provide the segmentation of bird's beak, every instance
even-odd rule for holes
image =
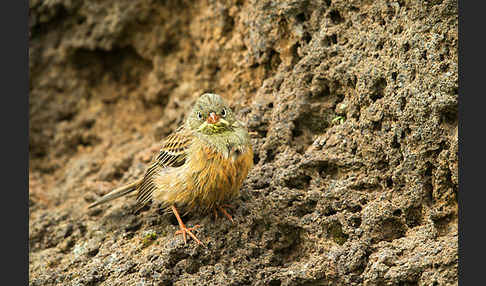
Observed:
[[[212,111],[207,119],[207,122],[211,124],[215,124],[218,123],[220,118],[216,113],[213,112]]]

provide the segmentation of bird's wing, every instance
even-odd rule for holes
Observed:
[[[163,141],[162,146],[158,154],[155,158],[155,163],[162,167],[177,167],[181,166],[184,162],[186,158],[186,153],[192,140],[192,136],[189,132],[179,131],[170,135]]]
[[[137,202],[142,207],[150,201],[152,197],[152,194],[156,187],[154,180],[156,174],[164,168],[175,167],[179,167],[184,164],[187,156],[187,151],[192,141],[192,135],[182,129],[170,135],[162,142],[162,147],[152,163],[147,170],[138,188]]]

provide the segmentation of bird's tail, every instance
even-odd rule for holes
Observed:
[[[140,179],[133,182],[115,189],[109,193],[105,195],[95,202],[88,206],[88,209],[115,199],[126,195],[136,190],[138,185],[141,183],[142,179]]]

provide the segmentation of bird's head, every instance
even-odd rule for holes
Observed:
[[[186,122],[187,126],[192,130],[207,135],[221,134],[221,133],[232,130],[236,121],[233,112],[219,95],[210,93],[205,93],[198,98]]]

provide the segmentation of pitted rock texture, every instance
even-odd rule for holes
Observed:
[[[456,1],[240,1],[159,1],[31,0],[29,15],[30,38],[29,57],[30,84],[29,253],[29,285],[458,285],[458,246],[458,10]],[[190,215],[184,218],[188,225],[202,224],[197,234],[207,248],[173,235],[178,223],[155,203],[135,215],[133,195],[88,211],[88,204],[107,192],[142,175],[164,136],[175,130],[198,95],[213,91],[223,95],[251,132],[256,162],[231,210],[235,221]]]

